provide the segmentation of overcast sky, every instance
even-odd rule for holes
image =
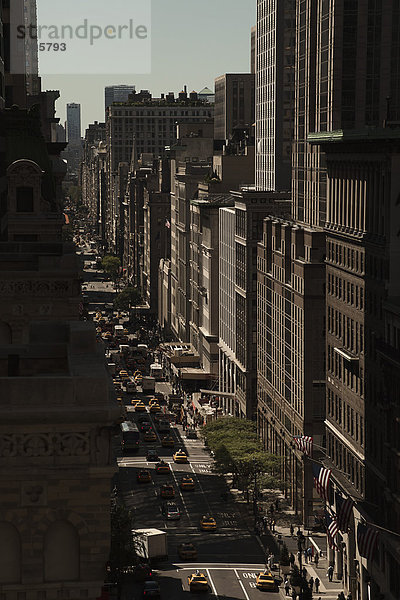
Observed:
[[[65,122],[65,105],[70,102],[76,102],[82,104],[82,135],[89,122],[104,120],[104,86],[115,84],[135,84],[136,90],[149,89],[156,97],[162,92],[174,91],[179,92],[186,83],[189,92],[193,89],[197,91],[206,86],[213,90],[215,77],[228,72],[248,72],[250,68],[250,31],[255,22],[256,0],[142,0],[151,3],[152,16],[151,21],[151,68],[149,74],[138,74],[138,70],[126,75],[42,75],[42,89],[60,89],[61,96],[56,105],[58,118]],[[76,6],[82,5],[80,0],[70,0],[69,7],[76,2]],[[116,51],[115,59],[116,69],[121,61]],[[115,23],[122,22],[117,14]],[[112,0],[107,0],[107,4],[112,4]],[[53,1],[52,6],[58,5]]]

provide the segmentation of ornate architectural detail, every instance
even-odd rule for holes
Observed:
[[[81,433],[71,432],[66,433],[46,433],[22,434],[0,434],[0,458],[19,457],[37,457],[60,456],[84,456],[90,454],[89,436],[88,432]]]
[[[73,288],[72,283],[68,280],[64,280],[48,281],[44,280],[28,281],[8,281],[0,281],[0,295],[3,296],[33,296],[31,295],[45,297],[58,296],[60,297],[73,296]]]

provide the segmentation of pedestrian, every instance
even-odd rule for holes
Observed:
[[[297,553],[297,559],[300,565],[301,557],[301,553],[299,550]]]
[[[293,566],[295,562],[295,557],[293,553],[290,553],[289,560],[291,566],[293,567]]]
[[[308,552],[305,548],[304,553],[304,559],[307,564],[308,562]]]
[[[312,548],[311,546],[307,549],[308,561],[311,562],[312,560]]]
[[[318,567],[319,559],[319,554],[320,553],[316,552],[314,557],[314,561],[317,568]]]
[[[347,596],[347,600],[352,600],[352,594],[350,591]]]
[[[274,512],[274,505],[271,503],[269,511],[272,515]]]
[[[279,498],[276,498],[275,503],[275,508],[278,512],[279,510]]]
[[[313,591],[314,583],[314,578],[312,577],[310,577],[309,582],[309,586],[311,591]]]
[[[289,596],[290,588],[290,586],[288,578],[286,576],[284,583],[284,587],[286,596]]]
[[[315,589],[316,593],[318,593],[319,592],[320,580],[317,576],[314,581]]]
[[[339,599],[342,600],[346,600],[344,594],[344,593],[342,590],[339,595]]]
[[[290,526],[290,535],[293,536],[294,534],[294,527],[292,523]]]
[[[272,520],[272,524],[271,522],[272,528],[272,532],[275,533],[275,524],[276,524],[275,520]]]
[[[292,600],[296,600],[297,596],[297,594],[295,590],[293,588],[292,591]]]
[[[329,565],[327,572],[327,574],[329,582],[332,582],[334,569],[333,566],[334,565]]]
[[[296,533],[297,537],[301,535],[302,533],[301,528],[300,530],[299,526]]]
[[[307,573],[307,571],[305,567],[303,567],[302,571],[302,575],[304,579],[306,579]]]

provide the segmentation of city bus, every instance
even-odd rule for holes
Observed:
[[[137,451],[139,447],[140,434],[137,425],[129,421],[125,421],[121,423],[121,427],[122,439],[121,444],[123,453],[129,451]]]

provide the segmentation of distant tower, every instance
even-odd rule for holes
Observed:
[[[67,138],[68,142],[79,141],[81,138],[81,105],[76,103],[68,103],[67,106]]]
[[[129,95],[135,92],[135,85],[115,85],[105,87],[105,110],[114,102],[127,102]]]

